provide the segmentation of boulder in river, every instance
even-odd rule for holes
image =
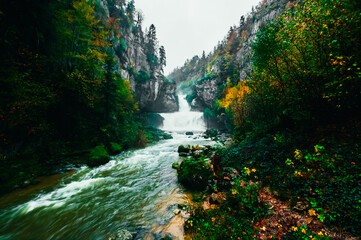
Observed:
[[[172,165],[172,168],[177,169],[179,169],[179,165],[180,166],[178,162],[174,162]]]
[[[186,135],[194,135],[194,133],[190,131],[186,132]]]
[[[189,153],[190,152],[190,148],[183,145],[180,145],[178,148],[178,153]]]
[[[208,184],[208,180],[214,179],[213,178],[213,174],[212,169],[201,161],[199,161],[193,158],[188,158],[184,160],[183,160],[177,172],[178,172],[178,179],[181,183],[194,190],[205,190]]]
[[[116,234],[113,234],[108,237],[108,240],[131,240],[135,237],[133,237],[133,233],[129,232],[129,231],[124,229],[120,229]]]

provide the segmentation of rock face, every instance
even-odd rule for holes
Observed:
[[[229,76],[234,75],[234,71],[230,73],[229,69],[230,65],[236,66],[239,71],[239,80],[245,80],[248,73],[252,72],[251,61],[251,44],[255,39],[259,28],[267,24],[267,22],[277,17],[287,8],[287,4],[294,5],[288,0],[264,0],[249,14],[241,17],[240,25],[232,27],[227,37],[215,47],[214,52],[206,56],[205,54],[201,57],[195,56],[186,62],[183,67],[174,70],[169,76],[178,83],[187,82],[187,85],[192,85],[192,97],[191,106],[193,110],[202,111],[206,109],[214,109],[215,100],[220,97],[221,91],[227,84]],[[235,47],[231,47],[233,43],[236,43]]]
[[[215,79],[210,79],[201,81],[194,86],[193,90],[196,96],[196,98],[192,101],[193,107],[194,109],[198,109],[203,111],[206,108],[213,109],[214,104],[214,100],[216,99],[218,92],[219,79],[217,78],[213,78]]]
[[[178,111],[178,100],[176,94],[176,84],[170,82],[164,77],[163,70],[164,65],[161,60],[161,56],[158,56],[158,47],[156,44],[152,47],[155,48],[153,54],[149,49],[149,42],[151,41],[147,31],[145,34],[142,29],[142,21],[138,19],[139,20],[134,20],[133,26],[123,29],[122,36],[124,41],[116,41],[113,46],[114,52],[114,56],[117,62],[116,69],[123,79],[128,79],[137,101],[140,110],[144,112],[173,112]],[[108,18],[118,19],[120,14],[116,11],[124,11],[123,7],[115,3],[115,1],[101,0],[101,5]],[[116,10],[109,4],[116,4]],[[108,10],[113,8],[113,11]]]

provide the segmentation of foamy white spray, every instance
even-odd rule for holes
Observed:
[[[163,113],[160,115],[164,118],[163,125],[161,128],[163,130],[176,132],[189,131],[206,131],[206,125],[203,116],[203,112],[197,112],[191,111],[191,108],[188,103],[185,95],[178,93],[179,108],[179,112],[169,113]]]

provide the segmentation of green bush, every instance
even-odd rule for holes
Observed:
[[[98,146],[97,146],[93,149],[91,151],[89,155],[89,160],[87,164],[90,167],[96,167],[107,163],[110,159],[110,157],[104,145],[100,145]]]
[[[108,149],[110,154],[112,155],[119,154],[122,150],[122,146],[120,144],[112,142],[110,142],[109,149]]]
[[[185,231],[193,235],[193,239],[256,239],[256,235],[259,233],[257,229],[252,226],[254,222],[267,216],[268,212],[268,206],[263,202],[259,202],[258,199],[259,194],[257,185],[253,185],[241,187],[239,183],[239,179],[235,179],[233,183],[236,187],[232,194],[227,194],[226,200],[217,208],[204,211],[202,208],[196,208],[193,213],[191,218],[185,223]]]

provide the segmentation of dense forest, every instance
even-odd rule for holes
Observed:
[[[155,26],[151,25],[148,31],[143,32],[142,27],[143,15],[135,10],[134,1],[98,1],[76,0],[52,1],[33,1],[23,0],[9,2],[0,6],[0,25],[2,30],[0,34],[0,143],[0,173],[1,191],[8,191],[15,185],[31,181],[38,175],[45,174],[62,164],[86,163],[90,166],[96,166],[109,160],[109,155],[131,147],[144,146],[146,142],[159,138],[154,132],[144,129],[139,111],[137,94],[134,90],[134,85],[159,80],[164,82],[163,69],[166,63],[164,47],[158,47]]]
[[[213,163],[213,170],[223,168],[223,173],[201,176],[216,180],[212,191],[219,195],[211,195],[210,200],[227,199],[221,206],[205,211],[197,208],[186,226],[188,232],[196,239],[211,239],[213,235],[225,239],[277,238],[282,239],[331,239],[319,225],[325,225],[339,234],[331,238],[344,239],[343,233],[348,232],[355,236],[361,236],[360,208],[361,190],[360,172],[361,168],[360,134],[361,72],[360,66],[361,52],[361,2],[354,0],[305,0],[300,2],[274,1],[264,1],[249,15],[241,18],[240,25],[231,27],[227,37],[208,55],[196,56],[171,73],[169,77],[180,83],[180,88],[188,94],[187,98],[193,108],[203,110],[205,118],[214,118],[233,133],[234,144],[228,148],[218,148]],[[287,214],[281,218],[271,217],[266,202],[259,200],[270,190],[275,197],[285,203],[286,208],[306,215],[308,221],[301,222],[295,215]],[[186,161],[179,171],[182,179],[191,179],[194,162]],[[223,186],[225,178],[231,178],[231,184]],[[276,7],[280,9],[278,16],[271,11]],[[195,162],[203,164],[206,156]],[[278,216],[285,211],[279,208]]]
[[[208,137],[219,143],[212,146],[179,146],[180,161],[173,164],[179,175],[161,172],[158,161],[170,168],[165,161],[176,152],[170,146],[152,149],[158,158],[149,158],[144,165],[153,167],[157,172],[143,176],[137,166],[127,174],[139,176],[127,188],[134,187],[135,183],[147,183],[141,191],[135,190],[138,197],[152,205],[139,201],[140,218],[121,227],[130,227],[142,234],[156,223],[143,221],[144,211],[152,212],[161,208],[151,198],[163,198],[166,194],[152,182],[147,185],[151,176],[155,184],[161,178],[175,184],[173,177],[193,191],[193,203],[188,206],[176,203],[171,195],[164,212],[183,221],[187,237],[191,239],[356,239],[361,236],[361,16],[361,2],[357,0],[263,0],[247,15],[241,17],[238,25],[230,28],[225,38],[210,53],[192,57],[165,78],[163,69],[166,64],[166,53],[163,46],[159,46],[154,24],[142,31],[143,14],[137,11],[133,0],[19,0],[0,5],[0,159],[0,194],[34,183],[37,176],[52,174],[69,165],[76,166],[86,164],[91,168],[107,163],[111,156],[129,148],[144,147],[147,143],[173,137],[148,124],[150,120],[162,121],[154,112],[175,112],[179,108],[175,90],[183,91],[193,111],[202,111],[209,128],[204,135],[187,131],[176,136],[191,142]],[[123,188],[126,184],[118,182],[118,168],[114,168],[115,176],[103,198],[115,203],[108,192],[115,191],[127,199],[127,193],[115,188]],[[231,133],[233,138],[224,145],[223,139],[218,139],[220,131]],[[108,217],[120,220],[117,210],[113,211]],[[109,174],[107,169],[97,180],[104,186],[102,179]],[[184,208],[190,213],[187,220],[182,216]],[[88,227],[96,231],[93,217]],[[161,225],[168,221],[162,212]],[[150,151],[139,154],[147,158]],[[68,192],[66,184],[60,191]],[[56,197],[49,193],[44,199]],[[168,195],[179,193],[178,188]],[[45,211],[50,205],[41,205]],[[29,218],[40,216],[28,214]]]

